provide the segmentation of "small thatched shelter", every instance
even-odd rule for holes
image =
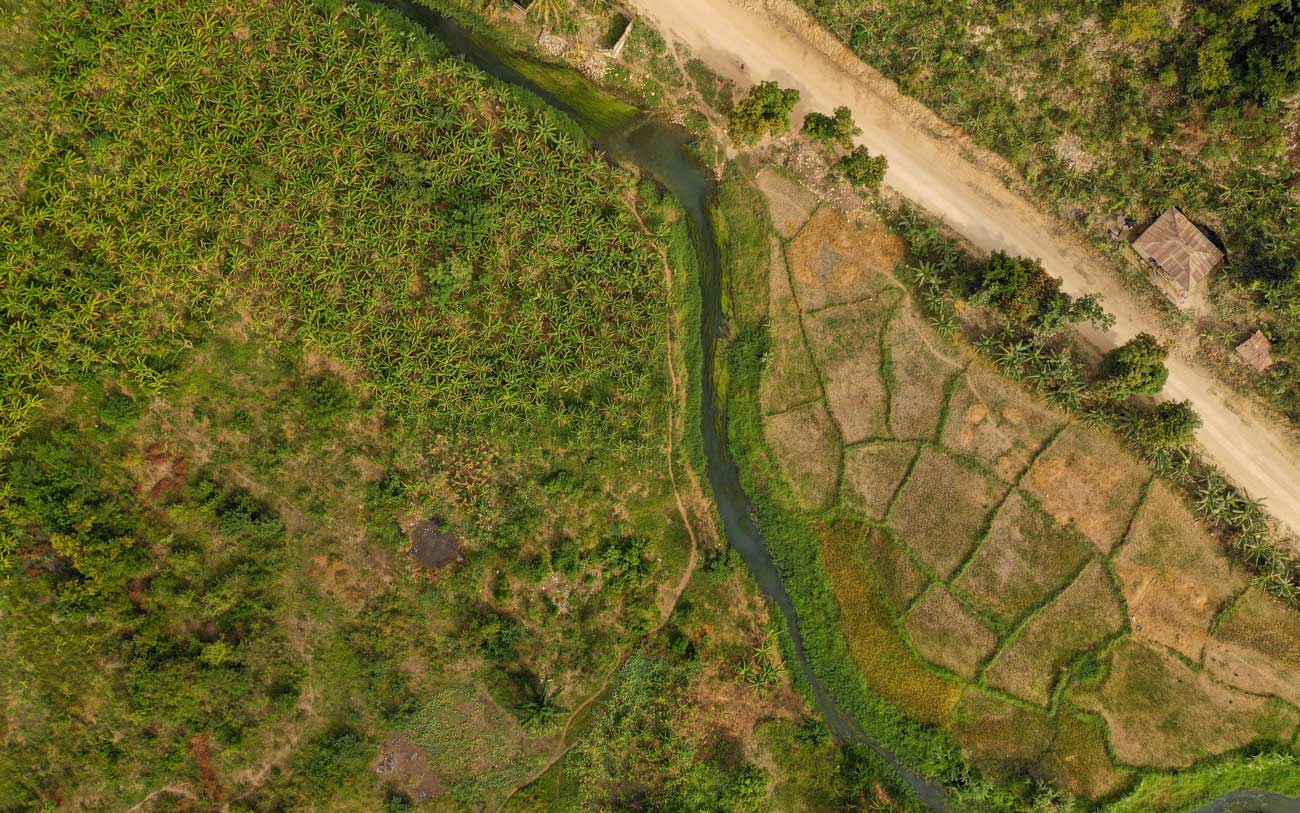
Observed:
[[[1225,257],[1218,247],[1178,209],[1172,208],[1163,214],[1137,238],[1133,245],[1134,250],[1152,266],[1152,280],[1174,303],[1181,304],[1197,285],[1220,265]]]
[[[1270,352],[1271,346],[1269,340],[1261,331],[1256,330],[1248,339],[1236,348],[1238,354],[1247,365],[1258,372],[1262,372],[1270,367],[1273,363]]]

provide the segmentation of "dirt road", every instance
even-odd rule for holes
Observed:
[[[802,93],[795,121],[811,110],[829,111],[837,105],[847,105],[864,132],[857,140],[890,160],[886,183],[905,197],[944,220],[979,247],[1040,258],[1047,270],[1063,279],[1063,288],[1073,294],[1097,292],[1118,321],[1112,331],[1091,336],[1100,347],[1109,348],[1144,330],[1161,334],[1158,323],[1144,312],[1150,308],[1136,299],[1057,221],[1041,213],[1001,181],[985,161],[974,158],[966,138],[908,98],[786,0],[629,0],[630,4],[719,73],[737,80],[742,87],[756,81],[775,80]],[[1210,457],[1292,531],[1300,535],[1300,452],[1281,431],[1208,373],[1178,359],[1171,359],[1169,381],[1164,393],[1169,398],[1190,400],[1206,422],[1198,437]]]

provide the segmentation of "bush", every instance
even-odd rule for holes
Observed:
[[[1153,335],[1140,333],[1125,344],[1108,352],[1102,360],[1100,379],[1093,384],[1092,393],[1096,398],[1106,401],[1119,401],[1134,395],[1154,395],[1162,389],[1168,377],[1168,371],[1164,364],[1168,351]]]
[[[372,755],[373,748],[361,734],[349,728],[339,726],[311,740],[293,759],[293,767],[299,779],[313,795],[319,794],[340,787],[351,777],[363,770]]]
[[[774,80],[755,85],[745,99],[735,106],[729,116],[729,132],[734,141],[742,145],[753,144],[768,135],[777,135],[789,129],[789,114],[799,99],[798,90],[782,89]]]
[[[1098,296],[1088,295],[1076,300],[1060,291],[1061,281],[1046,272],[1037,260],[1009,255],[999,250],[978,271],[975,293],[970,297],[971,304],[994,307],[1016,327],[1027,330],[1041,338],[1053,336],[1072,324],[1088,321],[1103,327],[1113,324],[1113,318],[1103,311]]]
[[[884,179],[888,166],[887,160],[882,156],[872,156],[865,146],[858,146],[840,160],[839,167],[851,184],[859,188],[874,190],[878,188]]]
[[[1125,430],[1126,435],[1148,455],[1155,455],[1187,447],[1193,441],[1195,432],[1201,426],[1201,420],[1188,401],[1160,403],[1150,412],[1138,414],[1131,418]]]
[[[802,132],[814,140],[823,144],[837,144],[845,149],[852,149],[852,138],[863,131],[854,124],[850,110],[846,107],[840,106],[835,109],[833,118],[817,112],[810,113],[805,117]]]

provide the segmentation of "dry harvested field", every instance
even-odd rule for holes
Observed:
[[[915,718],[947,729],[979,768],[996,773],[1027,773],[1088,799],[1118,794],[1144,769],[1182,768],[1252,744],[1295,741],[1300,718],[1300,615],[1256,590],[1179,496],[1105,431],[1072,423],[1067,415],[1024,393],[971,351],[945,342],[915,313],[908,293],[891,273],[902,252],[879,223],[853,226],[829,206],[816,207],[788,178],[765,172],[759,180],[778,222],[782,247],[771,270],[772,346],[763,388],[769,445],[799,501],[842,518],[819,524],[824,567],[841,608],[840,626],[867,684]],[[837,474],[838,490],[827,492],[831,471]],[[829,459],[810,461],[820,448]]]

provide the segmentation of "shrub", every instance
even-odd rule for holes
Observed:
[[[815,141],[825,144],[837,144],[845,149],[852,149],[852,138],[863,131],[853,123],[851,111],[845,106],[836,107],[833,118],[817,112],[809,113],[804,120],[802,132]]]
[[[971,304],[995,307],[1015,326],[1029,331],[1042,339],[1055,335],[1071,324],[1088,321],[1106,328],[1113,323],[1113,317],[1105,313],[1095,295],[1084,296],[1076,300],[1060,291],[1060,280],[1047,273],[1038,260],[1014,256],[998,251],[977,272],[976,291],[970,298]]]
[[[1125,428],[1125,434],[1149,456],[1164,453],[1187,447],[1193,441],[1195,430],[1201,426],[1201,420],[1188,401],[1160,403],[1151,411],[1133,416]]]
[[[369,760],[373,749],[363,736],[352,729],[339,726],[311,740],[294,758],[293,767],[301,782],[314,794],[322,793],[341,786],[352,776],[360,772]]]
[[[1162,389],[1168,376],[1168,371],[1164,364],[1168,351],[1153,335],[1141,333],[1122,345],[1108,352],[1102,360],[1100,379],[1093,384],[1092,393],[1096,398],[1106,401],[1118,401],[1134,395],[1154,395]]]
[[[782,89],[774,80],[758,84],[751,89],[747,97],[734,107],[729,116],[729,134],[740,145],[754,144],[765,136],[779,134],[789,129],[789,114],[799,99],[798,90]]]
[[[882,156],[872,156],[865,146],[858,146],[840,160],[839,167],[851,184],[859,188],[876,190],[884,179],[888,166],[887,160]]]

